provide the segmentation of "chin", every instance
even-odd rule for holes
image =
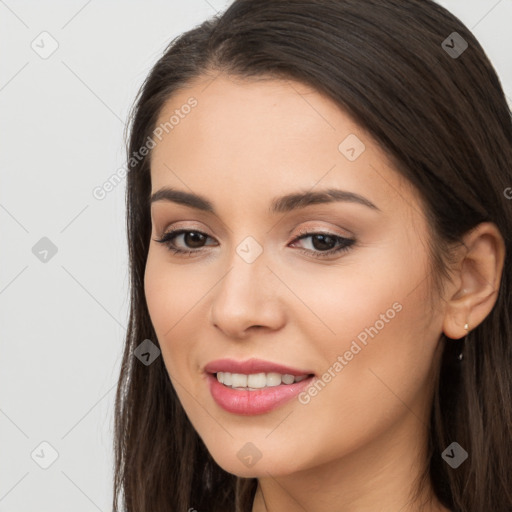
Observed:
[[[258,478],[271,476],[285,476],[301,470],[304,468],[297,466],[296,461],[289,461],[283,460],[283,456],[278,452],[274,451],[270,457],[265,457],[264,453],[256,462],[250,459],[246,460],[248,451],[238,450],[234,457],[232,453],[222,453],[219,458],[214,454],[210,452],[215,461],[224,471],[237,476],[245,478]]]

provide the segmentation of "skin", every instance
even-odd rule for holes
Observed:
[[[440,333],[455,339],[465,336],[464,323],[472,329],[485,318],[494,305],[504,257],[503,240],[493,224],[482,224],[467,237],[443,297],[436,297],[430,310],[430,269],[427,248],[428,228],[418,194],[394,169],[373,139],[330,99],[302,84],[292,81],[236,79],[223,74],[214,79],[205,75],[174,95],[162,109],[159,122],[164,122],[193,95],[199,104],[155,146],[151,158],[152,194],[165,186],[202,195],[214,205],[216,215],[164,200],[151,204],[152,234],[145,275],[147,304],[170,379],[189,418],[216,462],[225,470],[238,476],[259,478],[252,512],[287,510],[315,512],[406,511],[446,511],[426,487],[423,498],[433,498],[423,509],[409,497],[424,462],[428,420],[432,397],[432,376],[441,353]],[[364,329],[374,325],[397,302],[403,307],[321,391],[305,406],[295,399],[264,415],[242,416],[225,412],[212,399],[202,370],[206,362],[226,357],[242,360],[255,357],[303,369],[322,377]],[[283,214],[271,215],[268,210],[274,196],[333,187],[361,194],[377,206],[378,211],[349,201],[318,204]],[[339,245],[323,245],[311,237],[297,241],[300,230],[357,239],[348,250],[322,259],[310,255]],[[173,241],[178,248],[200,251],[190,256],[175,255],[156,240],[173,227],[206,233],[203,243],[180,235]],[[349,134],[355,134],[367,148],[355,161],[349,161],[337,148]],[[249,235],[261,245],[262,253],[250,264],[240,257],[235,249]],[[248,441],[258,448],[262,458],[249,468],[236,455]]]

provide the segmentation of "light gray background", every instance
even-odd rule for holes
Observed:
[[[128,110],[143,79],[171,39],[228,6],[231,0],[71,1],[0,1],[0,113],[0,512],[111,511],[112,489],[112,409],[128,314],[128,281],[124,210],[124,180],[101,201],[91,193],[124,165],[123,132]],[[447,0],[439,2],[459,17],[477,36],[496,68],[512,107],[512,0]],[[57,254],[42,263],[31,250],[45,236],[57,247]],[[30,45],[48,51],[52,43],[43,33],[47,31],[59,46],[51,56],[43,60]],[[40,443],[49,443],[59,456],[46,470],[39,466],[52,460],[52,449]]]

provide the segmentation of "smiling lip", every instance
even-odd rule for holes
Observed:
[[[241,362],[229,359],[223,359],[210,362],[203,368],[206,374],[210,392],[216,403],[222,408],[228,412],[241,415],[254,415],[266,413],[282,405],[296,396],[310,385],[315,377],[312,371],[305,371],[266,361],[254,359]],[[298,376],[309,375],[305,380],[291,384],[282,384],[251,391],[242,389],[231,388],[219,382],[215,373],[223,372],[249,374],[260,373],[277,373]]]
[[[302,370],[258,359],[253,358],[245,361],[238,361],[231,359],[221,359],[213,361],[205,365],[204,370],[207,373],[211,374],[219,372],[240,373],[244,374],[267,373],[273,372],[283,374],[288,374],[296,376],[309,375],[314,373],[309,370]]]

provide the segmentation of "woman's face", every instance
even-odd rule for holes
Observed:
[[[172,97],[160,114],[159,125],[151,162],[152,195],[166,188],[183,193],[179,196],[162,195],[151,204],[152,234],[145,275],[147,304],[168,374],[188,417],[217,463],[226,471],[243,476],[287,475],[341,460],[351,461],[356,453],[369,464],[405,455],[414,442],[421,448],[429,415],[433,367],[442,326],[442,304],[430,312],[427,227],[417,194],[390,166],[385,154],[351,118],[326,97],[300,83],[280,81],[241,81],[222,75],[214,80],[203,78]],[[206,365],[221,358],[244,362],[254,358],[267,362],[260,366],[242,368],[231,378],[236,387],[247,385],[242,375],[265,373],[249,379],[249,386],[267,386],[261,390],[229,389],[205,370]],[[279,383],[280,373],[270,363],[288,366],[311,378],[296,384]],[[202,196],[212,210],[183,203],[188,194]],[[164,244],[156,242],[167,232],[187,229]],[[172,253],[169,246],[192,253]],[[232,369],[222,363],[213,370]],[[304,200],[291,198],[306,193]]]

